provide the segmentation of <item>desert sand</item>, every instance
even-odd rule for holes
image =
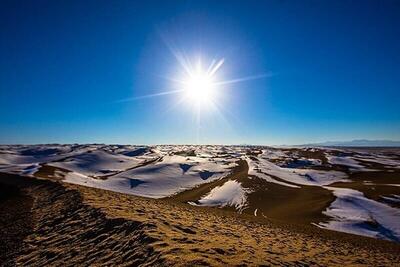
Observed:
[[[0,259],[3,266],[23,265],[21,266],[98,265],[147,266],[186,266],[205,265],[222,266],[287,265],[300,266],[312,265],[331,266],[347,265],[396,266],[400,261],[400,245],[393,242],[331,231],[310,226],[285,223],[279,221],[262,219],[257,222],[257,217],[221,209],[191,206],[172,199],[152,199],[42,179],[24,177],[10,174],[1,174],[0,178],[2,199],[0,206],[1,228]]]

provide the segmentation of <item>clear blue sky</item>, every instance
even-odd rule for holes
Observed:
[[[195,143],[199,132],[199,143],[253,144],[295,144],[328,140],[375,139],[400,139],[400,1],[162,1],[23,1],[1,1],[0,19],[0,143],[47,143],[96,142],[145,144],[168,143]],[[170,78],[178,71],[179,65],[170,50],[171,44],[192,59],[200,55],[205,59],[225,58],[219,74],[224,80],[266,73],[272,74],[266,78],[228,85],[219,99],[220,114],[210,111],[202,115],[199,128],[188,104],[176,105],[178,95],[169,95],[125,101],[119,100],[171,90]]]

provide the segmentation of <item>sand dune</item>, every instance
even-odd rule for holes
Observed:
[[[41,266],[46,265],[121,265],[158,266],[229,265],[337,265],[383,265],[392,266],[400,261],[400,245],[393,243],[352,235],[342,234],[312,227],[303,227],[271,221],[257,221],[254,216],[246,218],[236,213],[218,209],[195,207],[170,200],[149,199],[92,188],[6,174],[1,174],[0,179],[1,184],[11,184],[21,189],[19,194],[13,195],[17,202],[25,198],[24,203],[31,203],[32,207],[30,213],[23,215],[33,221],[32,225],[21,225],[25,232],[23,239],[10,237],[18,245],[4,257],[4,247],[0,248],[2,252],[3,265]],[[2,213],[12,213],[12,211],[0,209]],[[12,196],[6,199],[12,202]]]
[[[148,147],[124,145],[54,145],[16,146],[0,146],[0,171],[5,172],[81,185],[128,194],[153,198],[163,198],[167,200],[204,207],[208,206],[251,216],[264,221],[274,220],[306,226],[326,228],[333,230],[400,242],[400,218],[398,197],[400,196],[400,151],[395,149],[381,148],[329,148],[301,147],[231,146],[157,145]]]

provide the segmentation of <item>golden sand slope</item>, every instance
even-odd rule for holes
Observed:
[[[382,265],[393,266],[400,262],[400,245],[384,241],[318,229],[311,227],[300,227],[273,222],[258,222],[253,219],[241,217],[235,213],[216,209],[195,207],[167,200],[159,200],[143,198],[79,186],[7,175],[1,175],[0,183],[17,181],[23,192],[33,198],[32,210],[33,228],[22,243],[22,249],[16,252],[9,264],[15,263],[22,265],[37,266],[42,265],[149,265],[187,265],[251,265],[360,265],[364,264],[372,266]]]

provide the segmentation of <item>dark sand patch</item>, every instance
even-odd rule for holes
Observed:
[[[29,234],[18,240],[17,246],[7,250],[2,249],[0,255],[14,254],[15,264],[25,266],[37,266],[62,265],[71,266],[94,265],[118,265],[135,266],[142,265],[146,266],[161,265],[162,261],[159,256],[149,244],[158,241],[145,234],[145,230],[154,226],[142,222],[115,217],[111,218],[101,211],[83,203],[81,194],[76,190],[67,189],[60,183],[23,177],[7,174],[0,174],[0,181],[14,186],[23,187],[27,195],[34,199],[30,212],[33,224]],[[0,228],[5,228],[10,221],[1,220]],[[19,212],[13,212],[12,216],[16,216]],[[27,202],[20,199],[20,203]],[[10,261],[10,266],[15,265]]]
[[[28,235],[32,233],[33,227],[31,208],[33,203],[32,199],[28,196],[20,189],[17,186],[0,183],[0,259],[1,266],[15,266],[15,260],[18,254],[22,249],[23,241]]]
[[[257,209],[257,213],[259,217],[266,217],[269,219],[274,219],[299,224],[307,224],[323,222],[328,220],[330,218],[322,213],[335,199],[331,191],[317,186],[307,186],[303,185],[299,188],[293,188],[273,183],[268,182],[260,178],[254,177],[250,180],[248,179],[243,182],[243,186],[250,188],[255,188],[254,192],[248,195],[249,208],[243,211],[248,214],[254,214],[254,210]]]
[[[233,168],[231,174],[222,179],[211,182],[177,194],[166,199],[169,199],[184,203],[197,201],[207,194],[214,188],[222,185],[229,180],[235,180],[241,183],[244,188],[247,188],[253,191],[248,194],[248,205],[242,212],[253,216],[255,209],[258,209],[259,219],[273,219],[286,221],[290,223],[297,223],[304,224],[317,223],[326,221],[328,217],[322,213],[335,199],[331,191],[318,186],[302,186],[299,188],[293,188],[269,182],[263,179],[253,176],[249,177],[248,172],[249,167],[245,160],[239,160],[237,167]],[[225,207],[226,210],[234,210],[234,207]],[[275,176],[274,179],[283,181]]]

